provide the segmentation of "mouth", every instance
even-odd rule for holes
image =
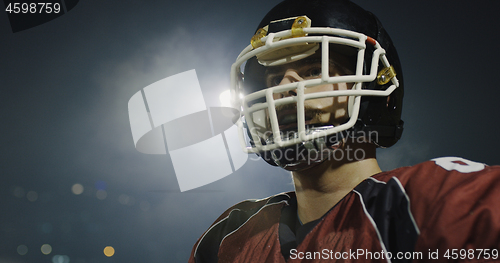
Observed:
[[[280,131],[284,131],[297,130],[297,111],[294,107],[294,109],[286,109],[277,111],[277,117]],[[319,123],[318,116],[321,116],[322,111],[314,109],[306,109],[305,114],[305,125],[313,125]]]
[[[277,117],[279,125],[279,129],[282,131],[293,130],[293,129],[297,130],[297,113],[296,109],[289,109],[285,110],[281,110],[277,112]]]

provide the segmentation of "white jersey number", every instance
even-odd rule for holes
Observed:
[[[458,157],[440,157],[442,158],[438,158],[432,159],[436,164],[449,171],[455,170],[460,172],[463,173],[468,173],[480,171],[484,169],[486,164],[471,161],[469,160]]]

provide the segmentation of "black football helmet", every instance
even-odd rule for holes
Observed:
[[[402,71],[397,52],[389,36],[378,19],[374,15],[348,0],[285,0],[273,8],[260,23],[248,46],[240,54],[231,69],[231,89],[232,101],[241,111],[240,118],[237,124],[240,128],[240,140],[245,151],[249,153],[257,153],[270,164],[280,166],[288,170],[299,170],[323,162],[344,139],[362,137],[380,147],[390,147],[400,139],[403,129],[401,114],[404,88]],[[314,99],[348,97],[346,105],[346,117],[341,123],[309,122],[305,103]],[[281,67],[302,61],[306,62],[308,58],[316,58],[322,67],[315,74],[316,78],[306,78],[280,85],[276,82],[270,83],[266,76],[272,68]],[[334,85],[340,83],[349,83],[348,89],[323,91],[310,93],[306,90],[323,85]],[[331,74],[331,68],[337,66],[344,69],[342,74]],[[296,116],[284,118],[280,116],[280,107],[288,109],[285,113]],[[288,96],[277,96],[277,94],[291,94]]]

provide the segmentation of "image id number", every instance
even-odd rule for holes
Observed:
[[[5,11],[9,13],[25,13],[23,14],[30,13],[59,13],[61,10],[61,5],[58,3],[9,3],[7,6]]]
[[[449,249],[445,251],[444,257],[448,259],[459,259],[457,258],[464,259],[497,259],[499,255],[499,253],[497,249]]]

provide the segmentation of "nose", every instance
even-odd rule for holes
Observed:
[[[284,74],[283,78],[282,79],[278,85],[283,85],[292,83],[297,82],[303,80],[300,76],[296,71],[292,69],[288,69]],[[285,92],[275,94],[275,99],[280,98],[291,96],[297,96],[296,89],[292,89],[294,90],[284,91]]]
[[[285,73],[283,77],[283,78],[279,84],[280,85],[282,85],[297,82],[303,80],[300,76],[296,71],[292,69],[288,69]]]

